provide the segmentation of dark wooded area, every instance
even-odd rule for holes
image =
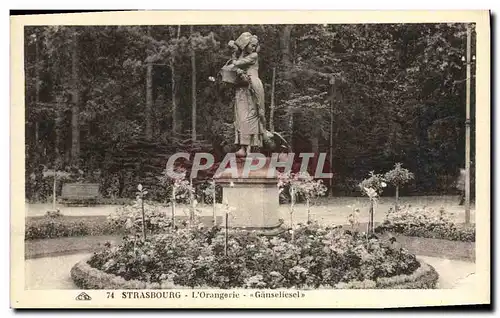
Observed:
[[[160,175],[170,155],[178,151],[204,151],[214,153],[218,159],[233,149],[231,91],[207,79],[215,75],[229,57],[228,41],[247,30],[259,36],[260,44],[260,77],[265,85],[267,118],[273,128],[291,141],[294,152],[331,152],[334,175],[334,195],[349,195],[359,193],[357,185],[370,171],[385,172],[399,162],[415,174],[415,180],[399,194],[440,194],[454,192],[459,169],[465,163],[465,78],[466,30],[464,24],[353,24],[349,25],[115,26],[90,27],[44,26],[25,28],[26,122],[26,182],[27,198],[32,200],[51,195],[52,182],[43,177],[43,167],[74,171],[74,181],[99,182],[102,196],[134,197],[138,182],[146,185],[154,196]],[[475,149],[475,76],[471,79],[471,149]],[[472,55],[475,55],[475,31],[472,35]],[[471,159],[474,168],[475,156],[472,150]]]

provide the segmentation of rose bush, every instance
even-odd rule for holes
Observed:
[[[273,237],[259,236],[252,232],[230,231],[226,256],[224,236],[217,227],[209,228],[204,227],[180,229],[176,231],[169,229],[163,234],[153,236],[144,241],[131,237],[126,239],[118,246],[109,246],[93,255],[87,265],[110,275],[115,275],[126,281],[139,281],[160,286],[209,287],[226,288],[336,288],[356,281],[365,286],[366,284],[376,286],[381,279],[409,275],[416,272],[420,265],[415,256],[390,241],[382,241],[371,235],[334,228],[322,227],[315,223],[307,225],[299,225],[294,232],[295,241],[291,242],[291,234],[287,232]]]
[[[470,226],[458,225],[451,220],[450,216],[444,209],[436,210],[428,207],[420,208],[414,208],[407,206],[403,206],[397,211],[391,208],[386,215],[384,222],[376,228],[376,232],[391,232],[401,234],[408,236],[412,236],[443,239],[458,241],[475,242],[475,225]]]
[[[142,209],[140,200],[136,200],[132,204],[119,207],[113,213],[108,216],[108,221],[113,224],[115,227],[123,229],[123,231],[131,233],[139,233],[142,229]],[[148,233],[159,233],[171,225],[171,219],[165,215],[168,213],[168,207],[152,203],[144,202],[144,206],[146,229]]]

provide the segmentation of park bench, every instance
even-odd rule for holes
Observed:
[[[95,183],[67,183],[63,184],[61,197],[60,198],[63,204],[77,204],[82,203],[87,204],[96,203],[99,193],[99,184]]]

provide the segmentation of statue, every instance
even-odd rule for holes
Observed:
[[[277,186],[278,180],[275,175],[268,176],[269,169],[275,169],[270,165],[271,158],[265,157],[265,164],[258,169],[247,170],[248,175],[244,175],[245,168],[256,163],[251,155],[253,148],[259,148],[259,152],[267,150],[276,150],[278,145],[282,147],[281,151],[288,149],[286,141],[277,133],[266,130],[264,87],[259,77],[259,41],[257,36],[245,31],[235,40],[228,43],[229,47],[233,49],[232,57],[222,68],[221,73],[223,82],[231,84],[234,88],[234,120],[235,138],[234,143],[240,147],[235,155],[240,158],[236,162],[237,178],[233,174],[234,170],[230,167],[224,170],[214,178],[223,188],[223,200],[230,206],[234,207],[237,212],[232,215],[228,223],[235,228],[257,229],[266,233],[281,230],[281,224],[279,214],[279,191]]]
[[[258,74],[259,64],[258,58],[259,46],[258,37],[248,32],[243,32],[236,41],[230,41],[228,45],[233,49],[233,54],[231,59],[223,68],[223,70],[234,73],[230,81],[235,87],[234,112],[235,144],[239,145],[240,149],[236,152],[236,156],[243,157],[250,153],[253,147],[262,147],[264,138],[269,138],[273,134],[265,129],[265,119],[264,88]]]

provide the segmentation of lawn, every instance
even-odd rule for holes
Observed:
[[[312,218],[326,224],[342,224],[347,223],[347,218],[352,212],[354,208],[360,208],[360,222],[368,222],[368,207],[369,203],[367,197],[327,197],[321,198],[314,202],[311,208],[311,214]],[[465,210],[464,206],[459,206],[459,196],[413,196],[400,198],[400,204],[410,204],[416,207],[421,207],[426,206],[438,209],[442,207],[448,212],[456,223],[462,223],[465,219]],[[57,206],[65,216],[106,216],[114,212],[118,205],[100,205],[85,207],[78,207],[59,205]],[[381,222],[385,219],[385,214],[394,204],[394,197],[381,197],[375,208],[375,221]],[[47,210],[52,210],[51,204],[31,204],[25,203],[25,214],[28,218],[38,216],[43,216]],[[303,222],[307,221],[307,210],[305,204],[300,203],[295,206],[294,217],[298,222]],[[281,204],[278,212],[285,221],[289,219],[289,204]],[[208,216],[212,215],[212,206],[200,204],[198,207],[204,215]],[[177,210],[179,215],[183,215],[183,210],[188,206],[179,204]],[[471,222],[475,222],[475,214],[474,205],[471,208]],[[165,207],[167,213],[169,213],[169,207]]]
[[[457,260],[472,262],[475,262],[475,242],[452,241],[440,239],[416,237],[412,237],[400,235],[393,235],[396,239],[397,243],[406,248],[411,252],[418,255]],[[385,237],[389,234],[384,234],[383,237]]]
[[[80,252],[92,252],[100,248],[106,242],[117,243],[121,241],[122,235],[100,235],[98,236],[72,237],[67,237],[48,239],[33,240],[25,241],[25,258],[27,259],[50,256],[54,256],[72,254]],[[397,243],[406,248],[411,252],[418,255],[466,261],[471,262],[475,261],[475,242],[465,242],[428,238],[414,237],[410,237],[399,235],[394,235]],[[77,219],[81,221],[98,222],[105,220],[101,217],[89,216],[91,217],[75,217],[67,219]],[[361,223],[358,229],[363,230],[367,228],[367,223]],[[350,225],[343,225],[344,229],[349,229]],[[386,237],[388,233],[381,236]]]
[[[74,237],[68,237],[48,239],[25,241],[25,259],[28,259],[44,257],[50,257],[73,254],[83,252],[93,252],[101,247],[108,241],[112,243],[117,243],[121,240],[121,236],[109,235],[104,236],[96,236]]]
[[[68,237],[42,240],[25,241],[25,258],[27,259],[51,256],[67,255],[82,252],[92,252],[102,247],[104,243],[109,241],[113,244],[119,243],[122,237],[114,235],[108,235],[104,236]],[[462,242],[428,238],[410,237],[395,235],[396,242],[407,249],[411,252],[417,255],[451,259],[471,262],[475,261],[475,242]]]

